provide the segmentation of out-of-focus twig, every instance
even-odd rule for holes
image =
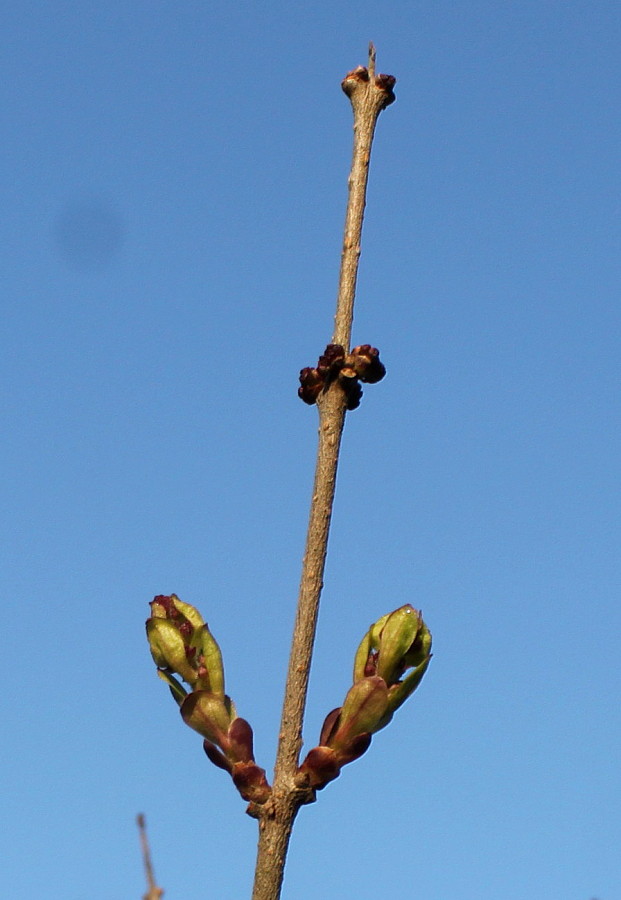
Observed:
[[[164,890],[156,885],[151,858],[150,848],[146,831],[146,824],[144,814],[138,814],[136,820],[139,831],[141,847],[148,889],[143,896],[143,900],[160,900],[164,894]]]

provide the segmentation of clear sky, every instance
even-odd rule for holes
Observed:
[[[298,369],[314,363],[331,334],[351,146],[351,111],[339,83],[376,42],[379,70],[397,76],[397,103],[381,114],[372,164],[353,341],[379,347],[389,375],[348,415],[305,734],[306,748],[316,744],[321,721],[347,691],[355,646],[373,620],[408,601],[422,610],[434,636],[434,658],[422,686],[365,755],[302,812],[295,827],[284,898],[359,900],[619,900],[621,893],[620,561],[621,7],[617,2],[368,2],[48,2],[4,4],[1,85],[2,562],[4,702],[0,788],[3,828],[0,895],[8,900],[138,900],[145,888],[134,818],[146,813],[157,877],[168,898],[249,898],[257,829],[224,773],[211,766],[154,671],[142,629],[153,595],[173,592],[202,610],[225,654],[228,690],[255,729],[257,761],[271,771],[314,465],[316,412],[296,398]]]

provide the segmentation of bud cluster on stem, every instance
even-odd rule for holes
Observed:
[[[271,792],[264,771],[254,761],[252,728],[246,720],[237,716],[234,704],[224,690],[224,671],[220,648],[197,609],[173,595],[167,596],[156,596],[150,605],[152,611],[146,625],[151,654],[158,669],[158,674],[168,685],[185,723],[204,738],[203,745],[206,755],[217,766],[228,772],[242,797],[257,804],[265,803]],[[189,685],[191,690],[187,691],[176,676]]]
[[[316,403],[321,393],[325,392],[334,381],[338,382],[344,393],[346,408],[352,410],[358,407],[363,393],[359,383],[377,383],[385,376],[386,370],[379,358],[379,351],[368,344],[356,346],[350,353],[346,353],[343,345],[331,343],[327,345],[324,353],[320,356],[316,367],[306,367],[301,370],[299,378],[301,386],[298,390],[298,396],[309,405]]]
[[[309,751],[299,770],[312,788],[320,789],[337,777],[344,765],[360,757],[369,747],[373,734],[385,727],[391,720],[394,713],[418,687],[431,659],[431,635],[419,612],[408,604],[382,617],[372,625],[360,644],[355,657],[353,683],[341,707],[331,711],[325,719],[321,732],[319,745]]]

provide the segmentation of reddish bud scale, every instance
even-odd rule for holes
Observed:
[[[203,746],[204,751],[211,762],[216,766],[230,773],[232,772],[232,765],[218,748],[215,744],[211,743],[208,739],[204,739]]]
[[[157,607],[160,607],[165,611],[166,617],[175,618],[178,614],[171,596],[158,595],[149,604],[152,608],[152,609],[155,614]]]
[[[341,766],[334,751],[327,747],[321,745],[310,750],[300,768],[299,771],[305,775],[308,780],[309,786],[317,789],[321,789],[340,775]]]
[[[341,710],[341,706],[330,712],[325,719],[321,731],[319,745],[328,745],[330,738],[335,730],[338,726],[338,721]]]
[[[267,781],[265,770],[256,765],[254,762],[235,763],[232,772],[232,779],[237,789],[244,800],[260,804],[266,803],[271,794],[271,789]]]
[[[241,762],[254,762],[253,749],[253,732],[249,723],[243,718],[237,717],[231,724],[228,732],[228,736],[230,744],[230,752]]]

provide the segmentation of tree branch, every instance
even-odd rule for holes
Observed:
[[[319,435],[316,467],[307,536],[282,714],[272,796],[264,806],[252,806],[249,812],[259,818],[259,838],[253,900],[279,900],[281,891],[286,854],[294,820],[300,807],[314,799],[314,795],[297,772],[302,741],[302,728],[323,578],[336,481],[340,445],[346,410],[346,395],[336,380],[317,400],[319,412]],[[354,144],[342,251],[333,343],[342,345],[346,353],[349,349],[371,147],[379,113],[395,99],[392,90],[396,79],[385,75],[375,76],[375,48],[370,43],[368,67],[359,67],[346,75],[342,85],[352,104],[354,119]]]

